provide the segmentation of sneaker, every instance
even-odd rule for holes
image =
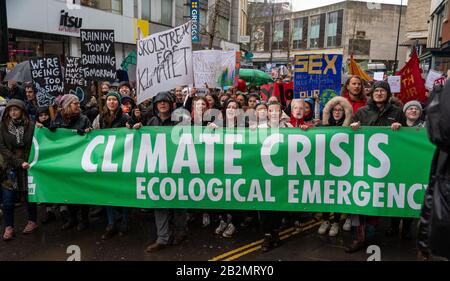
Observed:
[[[327,230],[328,231],[330,227],[330,222],[328,221],[324,221],[321,225],[318,230],[318,234],[322,235],[326,234]]]
[[[330,238],[331,237],[333,237],[337,236],[338,232],[339,234],[339,223],[333,223],[331,226],[329,233]]]
[[[15,235],[14,228],[10,226],[8,226],[7,228],[6,226],[2,239],[5,241],[9,241],[13,239]]]
[[[38,228],[39,227],[37,223],[32,221],[28,221],[28,222],[22,233],[25,234],[30,234],[36,231]]]
[[[224,231],[222,236],[226,238],[228,238],[232,237],[235,232],[236,232],[236,228],[234,227],[233,223],[229,223],[225,231]]]
[[[351,231],[351,221],[350,217],[347,217],[347,218],[343,226],[343,230],[346,231]]]
[[[224,234],[223,233],[227,227],[227,223],[225,221],[221,220],[219,226],[216,228],[215,233],[218,235]]]
[[[204,212],[202,219],[202,227],[208,227],[211,223],[209,214],[205,213]]]

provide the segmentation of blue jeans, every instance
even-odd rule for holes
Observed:
[[[114,214],[114,210],[115,208],[123,210],[122,211],[122,223],[124,224],[128,224],[129,220],[129,209],[127,208],[121,208],[115,207],[107,206],[105,207],[107,216],[108,224],[114,224],[115,220]]]
[[[2,193],[3,211],[4,223],[5,227],[9,226],[14,227],[14,207],[16,196],[16,191],[14,191],[1,187]],[[28,193],[26,193],[26,200],[28,215],[28,220],[30,221],[37,222],[37,204],[28,202]]]

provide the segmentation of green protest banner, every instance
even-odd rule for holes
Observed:
[[[160,208],[221,209],[335,212],[384,216],[418,217],[427,184],[434,147],[428,140],[425,129],[402,128],[395,133],[388,128],[366,127],[355,132],[349,128],[317,128],[306,131],[294,129],[264,129],[254,130],[241,128],[213,130],[200,127],[177,127],[145,127],[138,131],[125,129],[100,130],[81,136],[70,130],[59,130],[53,133],[46,129],[36,129],[30,158],[31,168],[29,172],[29,198],[33,202],[59,203],[122,206],[142,208]]]

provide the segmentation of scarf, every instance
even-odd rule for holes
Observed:
[[[24,133],[25,129],[24,124],[24,120],[20,119],[21,120],[11,120],[11,122],[9,122],[8,129],[9,133],[10,133],[16,137],[16,140],[17,144],[23,144]]]

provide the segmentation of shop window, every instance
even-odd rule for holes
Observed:
[[[221,38],[225,40],[228,40],[229,30],[229,20],[224,18],[224,17],[219,16],[218,19],[218,26],[219,26],[218,30]]]
[[[157,23],[169,26],[172,26],[173,8],[173,0],[142,0],[142,18],[147,20],[151,22]]]
[[[328,14],[327,42],[327,46],[329,47],[333,47],[336,46],[337,38],[337,30],[338,16],[338,12],[333,12]]]
[[[81,0],[81,4],[92,8],[98,9],[116,14],[122,14],[123,4],[122,5],[122,0]]]
[[[320,28],[320,16],[313,16],[315,17],[311,17],[311,21],[310,36],[310,48],[318,48],[319,46]]]

